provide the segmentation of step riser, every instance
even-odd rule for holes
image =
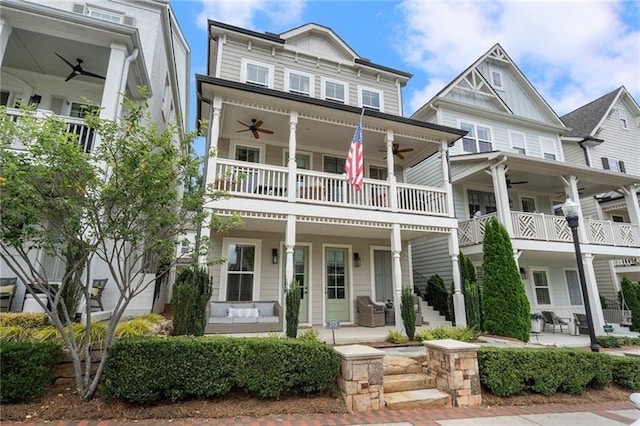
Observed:
[[[435,388],[436,383],[435,378],[425,375],[421,378],[418,378],[407,380],[388,382],[390,381],[385,380],[384,385],[384,390],[385,394],[395,392],[407,391],[414,390],[431,389]]]
[[[383,375],[386,376],[408,374],[423,373],[423,369],[422,365],[418,364],[414,364],[409,366],[383,366]]]
[[[416,401],[400,402],[398,403],[386,404],[386,408],[389,410],[406,410],[417,409],[440,408],[452,408],[451,399],[449,395],[446,397],[435,399]]]

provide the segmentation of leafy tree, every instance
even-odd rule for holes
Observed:
[[[483,246],[483,292],[482,303],[484,314],[484,322],[485,330],[495,335],[511,337],[528,342],[531,325],[530,320],[530,307],[513,254],[513,250],[507,230],[493,217],[485,230]]]
[[[286,324],[286,335],[290,338],[296,338],[298,329],[299,319],[299,313],[301,298],[301,289],[297,280],[293,280],[286,292],[286,310],[285,314]]]
[[[43,292],[47,297],[46,302],[36,298],[61,336],[73,362],[77,391],[82,400],[92,399],[98,386],[116,326],[131,301],[170,269],[174,261],[175,243],[188,227],[201,222],[205,216],[202,212],[203,195],[191,197],[188,209],[184,207],[180,195],[180,186],[184,179],[198,170],[198,162],[189,149],[195,134],[190,133],[180,140],[176,126],[170,124],[162,130],[152,123],[146,102],[135,103],[125,98],[122,117],[114,122],[99,118],[98,111],[89,110],[84,123],[101,143],[87,154],[79,144],[77,135],[68,132],[65,123],[55,116],[36,118],[32,110],[24,110],[19,120],[8,119],[5,109],[0,109],[0,159],[2,163],[2,177],[0,181],[0,243],[0,257],[32,294]],[[105,355],[99,365],[91,367],[89,332],[78,342],[71,326],[75,312],[73,308],[73,286],[80,285],[85,301],[90,299],[90,267],[95,260],[106,264],[117,294],[104,342]],[[42,252],[65,263],[65,274],[59,287],[50,285],[39,259]],[[20,152],[11,149],[16,140],[24,145]],[[87,303],[84,309],[90,327],[90,307]]]
[[[403,286],[401,296],[401,316],[403,323],[407,336],[411,340],[413,340],[415,333],[416,314],[414,306],[414,295],[412,287]]]
[[[171,304],[172,304],[174,335],[189,335],[200,336],[204,335],[206,323],[206,307],[211,297],[212,287],[212,283],[210,277],[206,268],[198,267],[183,270],[178,276],[175,283]]]
[[[633,331],[640,331],[640,283],[635,283],[625,276],[621,283],[621,292],[627,305],[631,311],[632,319],[632,323],[630,329]]]

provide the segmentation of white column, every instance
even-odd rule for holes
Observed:
[[[604,331],[603,327],[605,323],[602,308],[600,301],[596,278],[593,263],[593,254],[587,253],[582,255],[586,284],[593,322],[595,334],[598,335],[603,335]]]
[[[635,187],[632,186],[628,187],[622,188],[626,203],[627,211],[629,215],[630,222],[633,224],[640,225],[640,207]]]
[[[102,95],[100,117],[109,120],[115,120],[120,96],[121,83],[126,76],[123,75],[125,62],[127,55],[127,50],[126,46],[120,44],[112,43],[107,71]]]
[[[289,202],[293,202],[296,200],[297,192],[297,175],[296,150],[297,148],[296,131],[298,120],[298,113],[295,111],[291,111],[289,119],[289,147],[288,170],[288,188],[287,193]]]
[[[286,253],[285,266],[285,284],[287,289],[288,289],[293,279],[294,275],[294,250],[296,242],[296,215],[288,215],[287,220],[285,238]]]
[[[397,183],[395,174],[394,169],[395,168],[394,163],[393,147],[394,135],[393,130],[387,130],[385,138],[387,155],[386,156],[387,167],[389,187],[389,204],[391,211],[396,212],[398,211]]]
[[[11,25],[4,19],[0,18],[0,64],[2,64],[6,49],[9,37],[12,31]]]
[[[511,218],[508,194],[508,189],[506,183],[505,168],[504,164],[500,164],[491,166],[491,171],[495,197],[496,201],[497,215],[500,222],[506,229],[510,236],[514,235]]]
[[[452,271],[454,287],[453,302],[455,322],[456,322],[456,327],[466,327],[467,324],[464,295],[462,289],[462,285],[459,261],[459,250],[457,229],[451,229],[449,235],[448,243],[449,247],[449,252],[452,262]]]
[[[449,216],[455,217],[454,205],[452,189],[452,184],[450,178],[450,173],[448,157],[448,146],[447,142],[442,141],[440,149],[441,161],[441,166],[443,177],[443,186],[446,191],[447,203],[447,208]]]
[[[401,312],[402,277],[401,262],[401,233],[399,224],[395,223],[392,227],[391,238],[392,262],[392,279],[394,291],[394,301],[395,319],[396,327],[401,333],[405,333],[404,325],[402,321]]]
[[[588,243],[587,230],[582,212],[579,192],[578,187],[578,178],[572,175],[564,178],[565,184],[565,190],[567,197],[576,203],[580,207],[579,222],[578,228],[577,230],[580,243]]]

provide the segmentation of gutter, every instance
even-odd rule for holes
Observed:
[[[119,86],[118,101],[116,105],[116,111],[115,118],[120,117],[122,109],[122,102],[121,98],[125,92],[128,78],[128,74],[130,65],[138,56],[139,52],[138,48],[134,48],[133,52],[126,58],[123,65],[123,69],[121,75],[121,81]]]

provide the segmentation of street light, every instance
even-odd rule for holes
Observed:
[[[577,230],[579,222],[579,218],[580,210],[578,205],[568,197],[562,208],[563,213],[571,230],[574,246],[583,300],[584,302],[590,339],[591,344],[590,347],[592,352],[599,352],[599,348],[596,340],[594,327],[590,304],[590,300],[588,295],[581,252]]]

